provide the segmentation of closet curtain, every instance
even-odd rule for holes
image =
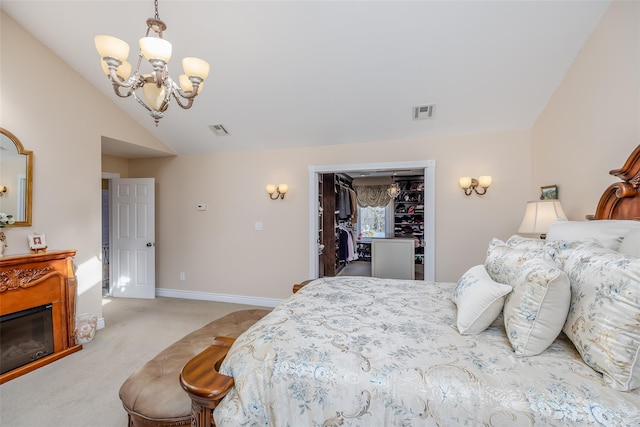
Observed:
[[[354,186],[356,194],[357,202],[360,207],[385,207],[390,203],[391,199],[387,192],[389,185],[370,185],[366,186]]]

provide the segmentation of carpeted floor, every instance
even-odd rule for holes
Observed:
[[[118,396],[119,387],[129,375],[162,350],[188,333],[216,319],[234,311],[259,307],[226,303],[166,298],[157,298],[152,300],[105,298],[103,302],[103,315],[105,319],[105,328],[98,330],[94,339],[85,345],[82,350],[0,386],[0,427],[48,426],[46,427],[127,427],[127,417]]]

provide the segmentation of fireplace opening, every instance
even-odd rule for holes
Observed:
[[[52,310],[52,303],[40,306],[0,316],[0,375],[48,355],[54,353]]]

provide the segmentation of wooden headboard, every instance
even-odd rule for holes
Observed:
[[[640,220],[640,145],[638,145],[621,168],[609,171],[610,174],[620,178],[623,182],[618,182],[611,185],[607,188],[601,197],[598,204],[594,215],[588,215],[587,219],[591,220],[612,219],[635,219]]]

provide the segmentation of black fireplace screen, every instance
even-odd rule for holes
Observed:
[[[0,316],[0,375],[53,353],[54,349],[53,338],[52,305],[48,304],[18,312]]]

